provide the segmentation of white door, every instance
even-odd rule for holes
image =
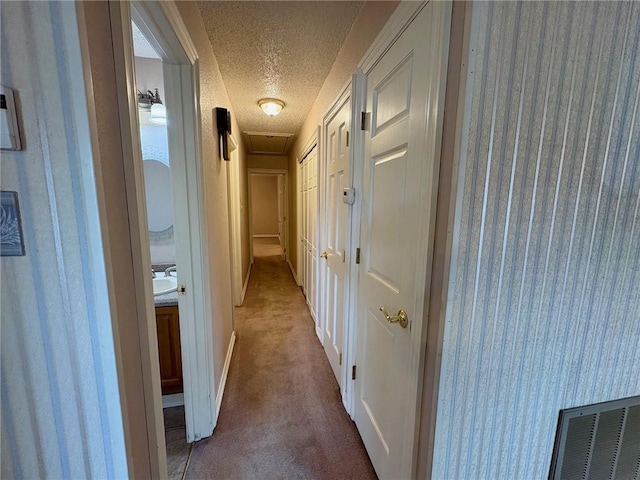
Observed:
[[[308,279],[309,283],[308,290],[308,301],[311,314],[316,324],[316,332],[320,334],[320,327],[318,321],[316,304],[317,298],[317,261],[318,257],[317,246],[318,203],[317,174],[317,146],[306,159],[307,165],[307,176],[308,180],[307,187],[308,203],[307,201],[308,239]]]
[[[447,65],[439,60],[444,54],[443,39],[450,13],[450,4],[431,1],[425,7],[367,75],[367,127],[364,156],[359,277],[358,290],[355,400],[354,418],[377,474],[382,478],[411,478],[417,417],[421,323],[429,253],[432,243],[432,215],[439,157],[438,135],[433,123],[439,124],[440,107],[444,93],[444,76],[442,70]],[[401,308],[406,314],[409,324],[397,321]],[[385,308],[391,318],[387,318],[380,308]]]
[[[316,312],[317,292],[317,262],[318,254],[317,249],[318,241],[317,237],[318,211],[318,192],[317,183],[318,179],[317,170],[318,166],[317,153],[317,146],[314,146],[304,159],[301,166],[302,184],[301,192],[302,202],[302,220],[303,224],[302,233],[302,253],[304,257],[303,272],[303,288],[311,314],[316,325],[316,333],[321,338],[321,330]]]
[[[323,299],[324,348],[339,385],[342,386],[342,363],[345,334],[344,312],[346,311],[347,288],[346,265],[347,234],[350,228],[349,205],[342,202],[343,188],[351,186],[350,168],[349,141],[351,102],[348,97],[328,123],[326,130],[326,164],[323,170],[325,177],[324,181],[325,195],[323,222],[323,234],[326,248],[322,254],[325,264],[323,279],[324,283],[322,291]]]
[[[308,198],[307,185],[308,181],[307,177],[308,165],[303,161],[300,168],[301,180],[301,223],[302,227],[301,246],[300,256],[302,257],[302,289],[305,297],[309,296],[307,291],[309,282],[308,275],[309,270],[308,261]]]

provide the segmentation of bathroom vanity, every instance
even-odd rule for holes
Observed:
[[[167,301],[163,302],[156,301],[156,322],[162,395],[179,393],[183,392],[183,385],[179,320],[179,315],[177,301],[173,304]]]

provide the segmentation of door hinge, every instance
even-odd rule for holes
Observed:
[[[361,117],[360,130],[364,131],[365,129],[366,131],[366,125],[367,113],[365,112],[361,112]]]
[[[356,367],[354,364],[352,367],[352,380],[355,380],[356,378]]]
[[[339,356],[339,365],[342,365],[342,353],[340,353]]]
[[[346,147],[349,147],[349,131],[346,131]]]
[[[360,247],[356,248],[355,262],[356,264],[360,264]]]

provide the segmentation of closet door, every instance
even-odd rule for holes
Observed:
[[[317,148],[314,148],[308,160],[309,184],[308,188],[309,202],[308,217],[309,215],[309,252],[310,274],[310,291],[308,297],[311,313],[316,323],[316,327],[318,332],[320,331],[318,323],[316,301],[317,303],[317,245],[318,201],[317,197],[318,193],[317,184]]]
[[[317,147],[315,145],[305,157],[300,167],[301,179],[301,202],[302,224],[301,253],[303,257],[302,266],[302,286],[310,312],[316,325],[316,333],[321,336],[321,328],[318,322],[317,310],[318,266],[317,256],[318,236],[318,190],[317,186],[318,180],[317,168],[318,169]]]

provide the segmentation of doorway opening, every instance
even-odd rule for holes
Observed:
[[[210,296],[211,273],[208,250],[202,144],[198,55],[174,4],[159,2],[111,2],[109,6],[114,47],[120,118],[127,179],[127,198],[135,233],[132,244],[136,280],[144,293],[136,304],[140,343],[144,397],[144,413],[147,426],[147,450],[155,477],[167,477],[167,447],[172,441],[164,428],[177,427],[180,447],[188,450],[188,444],[211,435],[216,424],[218,412],[214,374],[212,310]],[[188,461],[183,453],[176,464],[169,458],[169,477],[180,478]],[[184,410],[163,419],[163,404],[167,407],[183,403]],[[148,54],[145,60],[136,59],[137,42],[145,45]],[[157,305],[156,300],[163,294],[175,294],[170,305]],[[155,242],[162,252],[157,258],[151,247]],[[143,76],[152,70],[148,78],[136,78],[137,69]],[[161,397],[161,383],[168,396]],[[151,287],[153,274],[157,288]],[[166,215],[171,208],[176,215]],[[155,62],[149,61],[155,51]],[[182,399],[178,394],[182,383]]]
[[[177,208],[172,190],[172,169],[168,138],[168,112],[163,100],[167,95],[163,71],[163,61],[136,23],[132,21],[136,89],[138,102],[138,122],[144,178],[150,256],[158,358],[160,373],[168,478],[180,478],[185,470],[192,446],[187,441],[184,401],[184,387],[182,369],[182,353],[180,329],[180,316],[188,314],[178,301],[178,272],[182,270],[176,257],[176,240],[184,233],[174,228],[174,212]]]
[[[288,241],[287,202],[288,196],[287,188],[288,180],[286,171],[274,171],[249,169],[249,176],[250,231],[251,238],[251,262],[253,263],[254,257],[278,257],[283,261],[287,261]]]

